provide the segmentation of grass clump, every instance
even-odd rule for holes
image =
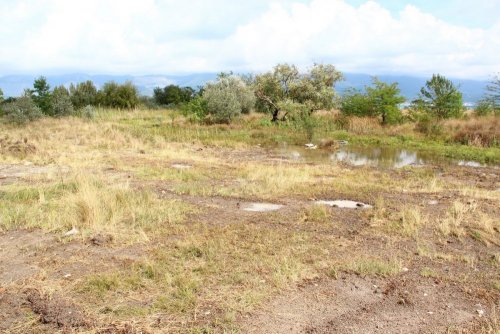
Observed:
[[[6,187],[0,193],[0,229],[5,230],[16,228],[39,228],[49,231],[61,232],[75,227],[81,231],[83,236],[104,232],[112,235],[115,240],[144,241],[155,234],[169,233],[169,229],[182,221],[185,215],[191,209],[185,204],[178,201],[162,201],[152,192],[146,189],[134,190],[126,183],[108,184],[104,178],[100,177],[84,175],[75,175],[60,183],[33,185],[15,185]]]
[[[349,263],[345,266],[345,270],[349,271],[361,276],[373,276],[386,277],[394,275],[402,271],[402,267],[401,262],[395,259],[391,260],[384,260],[376,258],[365,257],[363,258],[359,258]]]

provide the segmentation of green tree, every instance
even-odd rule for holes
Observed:
[[[340,104],[340,109],[342,114],[350,116],[375,116],[375,110],[374,106],[372,102],[367,94],[358,89],[350,88],[345,91],[341,99]]]
[[[277,121],[281,110],[280,105],[291,105],[296,102],[306,107],[309,113],[322,109],[328,109],[332,108],[334,104],[335,92],[334,87],[335,83],[342,79],[342,75],[333,65],[315,64],[308,73],[300,74],[296,66],[287,64],[278,64],[272,71],[256,76],[254,80],[254,89],[257,100],[256,107],[258,111],[262,112],[271,113],[273,121]],[[285,111],[282,120],[289,115],[289,112]],[[289,101],[284,104],[283,101]],[[294,111],[298,108],[292,108]]]
[[[71,100],[69,91],[63,86],[58,86],[53,89],[52,96],[52,110],[53,116],[60,117],[69,115],[73,113],[74,111],[73,105]]]
[[[43,114],[48,115],[52,115],[53,111],[52,110],[52,97],[49,84],[48,85],[47,80],[43,75],[35,80],[33,86],[33,90],[31,91],[33,100],[38,107],[39,107]]]
[[[88,80],[88,81],[78,83],[77,85],[71,84],[69,89],[71,101],[75,109],[80,109],[88,105],[93,106],[97,104],[97,89],[92,81]]]
[[[126,82],[121,85],[117,83],[112,81],[104,84],[102,88],[98,93],[97,99],[100,104],[107,107],[123,109],[132,109],[138,106],[139,102],[139,97],[137,89],[131,82]]]
[[[418,100],[413,101],[413,108],[417,110],[423,111],[438,119],[444,119],[462,116],[464,109],[463,105],[462,94],[452,82],[439,74],[434,74],[431,79],[427,81],[425,86],[421,89]]]
[[[4,100],[4,95],[2,90],[0,87],[0,104],[2,104]]]
[[[373,114],[381,116],[382,120],[382,124],[392,124],[400,121],[402,116],[399,107],[401,103],[405,102],[405,98],[400,95],[400,90],[397,83],[393,83],[389,84],[381,81],[374,77],[372,87],[367,87],[366,90],[367,96],[369,101],[372,106]]]
[[[180,87],[176,85],[169,85],[163,88],[158,87],[154,89],[153,95],[155,100],[157,104],[162,105],[177,105],[183,103],[189,102],[194,96],[195,92],[191,87]]]

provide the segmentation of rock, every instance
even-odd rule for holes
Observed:
[[[79,231],[76,227],[73,227],[73,228],[65,233],[64,234],[65,237],[68,237],[76,235],[80,232]]]
[[[184,169],[188,169],[192,168],[192,166],[184,164],[172,164],[171,167],[175,169],[183,170]]]
[[[318,148],[317,145],[310,143],[305,144],[306,148],[309,149],[316,149]]]
[[[484,314],[485,313],[484,310],[480,309],[477,309],[476,312],[478,313],[479,317],[482,317]]]
[[[428,205],[437,205],[439,202],[436,200],[429,200],[428,203]]]
[[[347,145],[348,143],[348,141],[346,140],[340,140],[336,142],[340,145]]]

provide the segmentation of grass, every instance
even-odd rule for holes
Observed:
[[[159,329],[148,327],[161,317],[164,332],[235,332],[242,315],[253,312],[274,297],[309,279],[325,278],[337,279],[341,273],[387,278],[401,272],[403,263],[412,263],[415,249],[421,257],[453,265],[482,265],[481,273],[470,273],[470,281],[477,279],[492,289],[498,289],[496,280],[482,275],[498,268],[498,260],[482,260],[497,244],[499,229],[493,205],[500,199],[496,192],[478,187],[467,174],[455,174],[456,178],[445,178],[432,167],[389,170],[366,167],[348,167],[326,161],[315,163],[277,161],[265,151],[280,142],[303,145],[305,136],[290,124],[271,125],[260,115],[246,116],[232,125],[214,126],[191,124],[174,111],[146,111],[122,112],[101,110],[94,121],[75,118],[43,119],[21,128],[1,124],[0,128],[16,141],[25,137],[36,149],[20,156],[6,152],[0,156],[0,164],[22,169],[22,177],[0,179],[0,228],[2,232],[28,228],[54,233],[66,244],[94,247],[80,255],[67,248],[68,258],[47,265],[44,272],[28,283],[60,291],[73,299],[101,323],[131,323],[152,332]],[[324,113],[315,134],[318,139],[347,139],[354,143],[423,148],[445,156],[449,151],[485,162],[492,153],[497,162],[498,147],[472,147],[447,143],[445,137],[432,140],[414,131],[410,124],[384,128],[369,119],[354,119],[347,129],[340,128],[331,114]],[[237,210],[236,202],[260,200],[286,204],[281,211],[270,213],[248,213]],[[314,199],[351,199],[373,204],[372,210],[346,210],[311,204]],[[471,236],[474,249],[467,253],[453,249],[440,239],[444,236]],[[60,272],[94,261],[97,269],[73,273],[72,279],[60,280]],[[113,245],[82,245],[97,233],[113,236]],[[435,211],[421,205],[424,201],[443,197]],[[67,239],[60,236],[74,226],[80,234]],[[188,164],[192,169],[176,170],[171,164]],[[56,243],[36,249],[41,253],[60,244]],[[445,174],[456,173],[459,167],[450,166]],[[38,167],[45,167],[48,172],[34,173]],[[477,200],[477,204],[467,204],[468,197]],[[123,254],[127,258],[123,261],[114,257]],[[433,275],[423,270],[421,275]]]
[[[152,192],[148,190],[134,191],[128,183],[115,182],[111,184],[102,176],[90,176],[86,174],[78,174],[69,176],[58,182],[52,182],[33,185],[13,185],[4,187],[0,192],[0,223],[0,229],[5,230],[16,228],[38,228],[53,232],[62,232],[70,230],[74,227],[81,231],[81,236],[86,237],[92,234],[101,233],[111,234],[114,240],[123,241],[146,241],[153,236],[172,233],[178,229],[186,214],[192,211],[189,206],[179,201],[162,201]]]
[[[368,257],[364,257],[355,260],[345,265],[344,269],[351,272],[355,273],[361,276],[375,276],[386,277],[394,275],[402,271],[402,267],[401,262],[395,259],[391,260],[384,260],[376,258]]]

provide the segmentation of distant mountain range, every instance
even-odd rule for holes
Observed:
[[[106,82],[111,81],[122,83],[126,81],[130,81],[137,86],[141,94],[151,96],[155,87],[163,87],[170,84],[175,84],[181,86],[190,86],[194,88],[204,85],[207,81],[214,80],[218,74],[214,73],[198,73],[187,75],[145,75],[141,76],[121,75],[97,75],[79,74],[51,75],[47,76],[48,81],[51,86],[62,85],[68,86],[72,83],[76,83],[88,80],[93,81],[98,88]],[[389,82],[398,82],[403,96],[410,100],[414,99],[428,78],[407,76],[381,75],[377,77],[382,81]],[[3,91],[5,96],[19,96],[25,88],[31,88],[36,76],[26,75],[9,75],[0,77],[0,87]],[[460,88],[464,96],[464,101],[468,103],[476,103],[482,96],[488,83],[484,81],[457,79],[452,79]],[[372,76],[365,74],[346,73],[344,81],[336,85],[337,90],[341,93],[350,87],[358,88],[362,89],[365,86],[370,84],[372,80]]]

